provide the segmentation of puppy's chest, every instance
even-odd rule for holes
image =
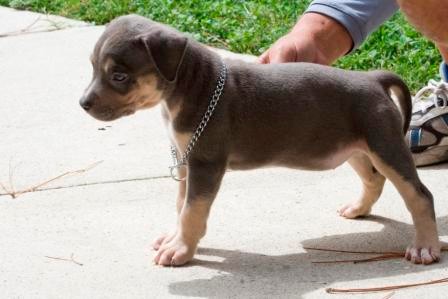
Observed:
[[[192,135],[192,132],[180,132],[175,129],[173,124],[178,114],[180,109],[176,107],[169,109],[166,104],[162,104],[162,115],[167,131],[168,136],[172,145],[176,146],[179,153],[183,153],[187,146]]]

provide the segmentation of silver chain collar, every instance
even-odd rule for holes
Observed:
[[[211,97],[209,105],[199,124],[191,138],[184,152],[181,157],[180,162],[178,159],[178,153],[176,147],[173,145],[171,145],[171,153],[173,161],[173,166],[170,166],[170,174],[173,179],[177,181],[182,181],[186,178],[179,178],[178,170],[182,167],[187,165],[187,161],[188,157],[208,123],[217,105],[224,88],[227,76],[227,68],[224,62],[220,62],[222,63],[221,69],[216,87]]]

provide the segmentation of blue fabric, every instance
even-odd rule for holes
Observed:
[[[442,80],[446,82],[448,82],[448,67],[447,63],[443,62],[442,62],[440,66],[440,75]]]
[[[350,52],[358,48],[370,33],[377,29],[380,25],[391,17],[399,8],[395,0],[332,0],[324,1],[315,0],[309,6],[305,13],[312,12],[322,14],[330,17],[342,24],[347,30],[351,36],[353,41],[353,47]]]
[[[421,132],[421,128],[414,128],[410,130],[410,145],[411,147],[415,147],[419,145],[420,141]]]
[[[446,125],[448,126],[448,114],[444,114],[442,117]]]

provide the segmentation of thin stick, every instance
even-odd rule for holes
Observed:
[[[41,187],[61,178],[69,175],[76,174],[80,174],[90,170],[103,162],[101,161],[94,163],[83,169],[73,171],[69,171],[50,179],[27,189],[20,191],[16,192],[16,196],[24,193],[33,192],[40,188]]]
[[[72,262],[80,266],[83,266],[83,264],[74,260],[74,255],[72,252],[70,259],[57,257],[45,256],[47,258],[57,260]]]
[[[27,193],[36,191],[40,188],[56,180],[60,179],[69,175],[78,174],[80,174],[86,172],[90,170],[98,165],[104,161],[99,161],[94,163],[83,169],[73,171],[69,171],[55,177],[47,180],[36,185],[19,191],[10,190],[6,189],[4,185],[0,182],[0,187],[9,195],[13,198],[17,198],[20,195]]]
[[[392,255],[393,254],[401,254],[401,252],[388,252],[370,251],[356,251],[340,250],[324,248],[314,247],[303,247],[304,249],[309,250],[321,251],[332,252],[344,253],[361,254],[378,254],[383,255],[388,254]]]
[[[312,261],[313,264],[320,264],[341,263],[361,263],[378,261],[392,259],[400,258],[404,257],[404,253],[399,253],[395,254],[386,254],[364,259],[353,259],[341,260],[321,261]]]
[[[358,259],[337,260],[323,261],[312,261],[312,263],[317,264],[345,263],[361,263],[379,261],[384,260],[401,258],[405,257],[405,252],[386,252],[352,251],[343,250],[327,249],[321,248],[303,247],[308,250],[312,250],[332,252],[346,253],[357,254],[379,254],[378,256],[370,257],[372,258]],[[448,251],[448,246],[441,247],[441,251]]]
[[[384,260],[386,259],[401,258],[405,256],[405,252],[374,252],[356,251],[352,251],[329,249],[308,247],[304,247],[305,249],[310,250],[314,250],[332,252],[346,253],[363,254],[381,254],[381,255],[365,259],[351,260],[324,261],[318,262],[312,262],[321,264],[326,263],[340,263],[351,262],[356,263],[376,261]],[[444,283],[448,283],[448,277],[441,279],[425,282],[411,284],[397,285],[388,286],[384,287],[362,288],[347,289],[327,288],[326,292],[331,294],[344,293],[366,293],[388,291],[419,286],[437,284]],[[390,298],[395,294],[392,292],[382,299]],[[448,251],[448,246],[443,246],[440,251]]]
[[[328,288],[327,287],[326,292],[331,294],[342,293],[365,293],[378,292],[394,290],[413,287],[426,285],[430,285],[444,283],[448,283],[448,277],[442,279],[425,282],[411,284],[395,285],[383,287],[363,288],[346,289]]]

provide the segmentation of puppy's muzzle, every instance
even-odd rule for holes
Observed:
[[[81,98],[79,102],[81,107],[86,111],[89,111],[93,106],[98,99],[98,96],[94,93],[90,93],[86,95],[85,95]]]

